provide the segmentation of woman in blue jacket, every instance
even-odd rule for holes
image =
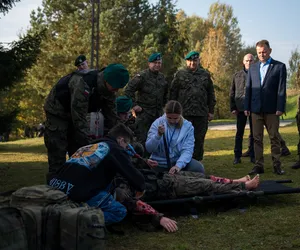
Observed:
[[[187,171],[200,172],[204,173],[204,167],[200,162],[192,158],[194,147],[194,128],[192,123],[182,117],[182,107],[179,102],[172,100],[165,105],[165,114],[154,121],[150,128],[146,142],[146,150],[151,154],[150,159],[158,162],[158,166],[157,168],[159,171],[168,170],[171,175],[182,170]],[[166,154],[163,136],[165,136],[171,164],[171,168],[168,169],[167,159]]]

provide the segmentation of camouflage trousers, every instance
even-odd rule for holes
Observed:
[[[143,170],[142,172],[145,178],[146,184],[146,193],[144,199],[146,201],[157,199],[157,200],[164,199],[173,199],[181,197],[188,197],[198,195],[207,195],[215,193],[219,194],[226,193],[237,192],[241,191],[246,188],[242,183],[223,183],[212,180],[210,176],[206,176],[203,174],[195,172],[179,172],[178,174],[172,175],[165,173],[160,173],[156,176],[159,177],[155,180],[154,176],[150,174],[145,174]]]
[[[297,127],[298,129],[299,139],[297,147],[297,151],[299,156],[299,161],[300,159],[300,113],[297,113],[296,117]]]
[[[203,160],[204,150],[204,144],[205,136],[207,132],[208,128],[208,117],[206,116],[185,116],[184,118],[190,121],[192,124],[194,128],[195,145],[194,150],[193,158],[197,160],[201,161]]]
[[[157,117],[150,115],[145,112],[142,111],[141,113],[138,113],[135,121],[135,127],[134,131],[136,136],[137,141],[143,145],[144,148],[147,137],[148,132],[153,122],[155,121]]]
[[[76,152],[76,151],[81,145],[77,145],[74,134],[74,130],[71,122],[65,121],[49,114],[46,114],[45,132],[44,136],[44,140],[48,155],[48,159],[49,171],[47,175],[47,184],[51,180],[58,170],[60,170],[63,165],[66,161],[67,152],[69,156]]]

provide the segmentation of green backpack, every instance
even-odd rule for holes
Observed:
[[[25,187],[18,190],[11,195],[10,200],[10,206],[4,206],[0,207],[0,250],[5,249],[30,249],[39,250],[74,249],[78,250],[89,249],[104,249],[105,226],[103,213],[101,209],[89,207],[86,205],[80,205],[68,200],[65,194],[46,185],[38,185],[40,186]]]

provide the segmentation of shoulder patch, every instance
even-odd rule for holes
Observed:
[[[84,166],[90,170],[97,167],[100,162],[106,157],[110,150],[108,144],[104,142],[99,142],[101,143],[88,145],[80,148],[75,152],[67,162],[72,163],[77,163],[83,166]]]

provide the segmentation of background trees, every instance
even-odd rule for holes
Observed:
[[[300,87],[300,54],[297,48],[291,52],[291,57],[289,61],[289,65],[288,76],[289,79],[288,84],[289,87],[299,89]]]
[[[39,47],[42,37],[42,33],[29,33],[20,37],[19,41],[11,43],[10,48],[5,48],[0,41],[0,74],[1,78],[0,87],[0,135],[3,135],[7,141],[8,140],[8,136],[17,120],[16,117],[20,110],[20,93],[18,84],[21,82],[26,74],[26,70],[34,64],[37,56],[40,51]],[[18,0],[5,0],[0,2],[0,13],[4,14],[9,11]]]
[[[201,65],[211,73],[215,85],[217,98],[216,117],[221,118],[229,117],[229,89],[232,77],[235,72],[241,69],[243,56],[248,53],[256,54],[254,46],[243,46],[238,21],[231,6],[217,2],[211,5],[207,18],[194,15],[188,17],[183,10],[176,10],[176,2],[172,0],[159,0],[154,2],[147,0],[101,0],[100,27],[100,51],[99,56],[100,68],[110,63],[122,63],[128,68],[132,76],[141,70],[147,68],[147,57],[154,52],[161,52],[163,56],[163,72],[170,83],[174,73],[180,68],[185,66],[184,56],[191,50],[200,51]],[[12,43],[8,50],[0,44],[0,73],[2,77],[0,85],[0,115],[10,114],[18,119],[18,127],[30,126],[43,122],[43,106],[45,98],[58,79],[75,69],[74,60],[80,54],[85,54],[90,62],[91,41],[92,7],[91,1],[85,0],[43,0],[42,5],[38,10],[31,13],[30,27],[24,36],[17,42]],[[299,54],[296,50],[292,55],[289,74],[290,86],[297,86],[299,77]],[[5,0],[0,3],[0,11],[5,14],[18,0]]]

